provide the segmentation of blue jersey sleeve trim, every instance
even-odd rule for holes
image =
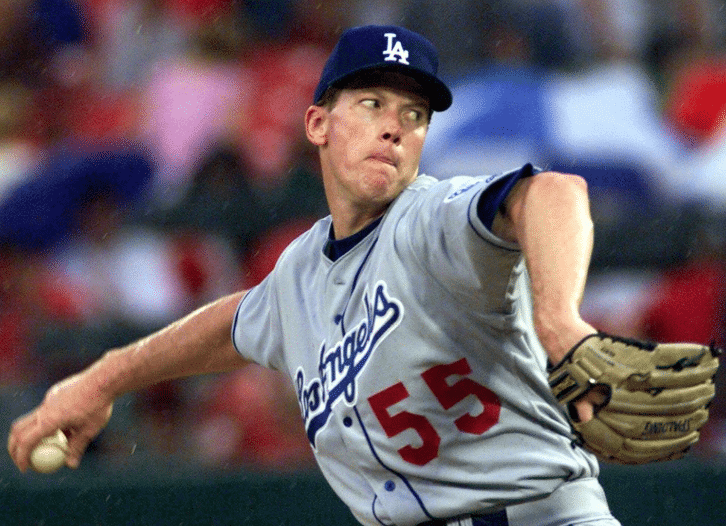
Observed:
[[[529,163],[518,169],[511,171],[505,174],[490,186],[483,191],[477,204],[477,215],[484,225],[487,230],[491,230],[496,213],[501,209],[505,199],[516,183],[523,178],[532,176],[541,171]]]

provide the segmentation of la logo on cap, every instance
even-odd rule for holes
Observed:
[[[395,33],[385,33],[384,35],[387,39],[387,49],[382,52],[386,56],[385,61],[396,61],[402,64],[408,65],[409,52],[403,48],[403,46],[401,42],[397,40],[394,47],[393,39],[397,37]]]

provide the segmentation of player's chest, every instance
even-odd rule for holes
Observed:
[[[343,260],[331,264],[321,265],[307,282],[302,277],[297,290],[309,290],[309,295],[301,292],[298,303],[302,308],[290,315],[286,328],[308,326],[303,338],[291,337],[285,348],[297,356],[287,362],[304,369],[307,375],[315,374],[330,382],[353,381],[353,376],[360,374],[373,357],[377,349],[390,346],[406,320],[412,301],[404,292],[408,287],[405,275],[397,266],[394,258],[389,257],[387,262],[382,259],[374,241],[356,248],[356,252]],[[287,332],[288,336],[301,333],[293,330]]]

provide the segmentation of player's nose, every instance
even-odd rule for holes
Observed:
[[[382,117],[381,132],[380,136],[382,140],[386,142],[390,141],[396,144],[400,143],[403,129],[400,116],[395,112],[392,111],[387,113]]]

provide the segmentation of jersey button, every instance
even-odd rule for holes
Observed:
[[[353,425],[353,421],[352,418],[347,416],[343,419],[343,423],[345,427],[350,427]]]
[[[384,487],[386,491],[391,492],[395,490],[396,486],[395,482],[391,480],[390,480],[386,482],[385,481]]]

